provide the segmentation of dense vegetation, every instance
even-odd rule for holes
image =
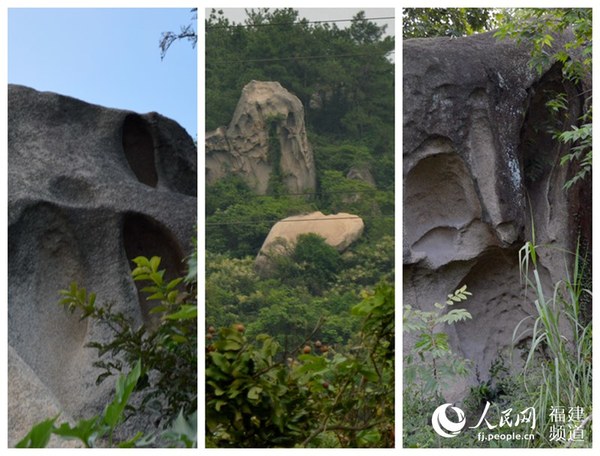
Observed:
[[[337,447],[393,447],[394,436],[393,327],[394,227],[394,92],[393,37],[385,36],[385,29],[359,13],[345,29],[326,23],[310,23],[292,9],[250,10],[245,24],[232,24],[221,12],[213,10],[206,22],[206,130],[229,123],[243,87],[252,80],[278,81],[304,104],[307,130],[315,156],[318,184],[316,191],[306,196],[290,195],[272,182],[267,195],[255,196],[239,177],[230,176],[206,188],[206,311],[207,445],[218,447]],[[278,258],[269,277],[259,276],[253,262],[272,225],[283,217],[317,210],[327,213],[348,212],[362,216],[366,229],[360,241],[341,254],[313,233],[301,237],[289,255]],[[353,167],[372,174],[376,185],[346,177]]]
[[[535,227],[531,227],[532,239],[526,241],[519,253],[522,283],[533,293],[536,312],[530,339],[520,348],[524,353],[523,368],[516,376],[511,355],[499,354],[489,373],[489,380],[474,386],[461,405],[468,421],[479,419],[487,403],[495,415],[534,408],[537,415],[537,428],[530,430],[536,435],[534,440],[502,440],[478,441],[478,429],[465,428],[456,438],[443,438],[434,432],[429,420],[433,412],[444,400],[439,391],[458,377],[473,373],[471,362],[454,355],[444,326],[472,317],[463,309],[444,310],[447,305],[453,305],[467,298],[466,286],[452,294],[446,304],[435,304],[436,311],[425,312],[406,306],[404,313],[404,331],[417,334],[416,342],[404,359],[403,411],[404,419],[403,437],[405,447],[591,447],[592,370],[591,267],[589,253],[579,244],[572,253],[561,251],[566,265],[563,278],[549,290],[540,279],[540,255],[548,253],[552,246],[536,244]],[[577,87],[584,102],[584,114],[574,122],[568,120],[568,97],[563,93],[555,93],[548,97],[546,108],[561,120],[551,131],[554,140],[569,145],[568,151],[560,160],[561,165],[577,164],[573,175],[565,184],[563,191],[572,192],[581,184],[589,185],[592,157],[591,62],[592,48],[592,10],[588,8],[456,9],[421,8],[404,10],[404,37],[459,36],[496,29],[494,36],[500,39],[512,39],[531,45],[530,67],[541,73],[556,61],[562,65],[562,77]],[[525,333],[521,324],[511,329],[514,340]],[[558,45],[557,34],[565,34],[570,38]],[[564,420],[557,419],[557,413],[563,413]]]

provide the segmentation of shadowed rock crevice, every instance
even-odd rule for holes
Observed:
[[[156,169],[155,160],[154,142],[150,127],[144,119],[138,115],[132,114],[125,117],[123,125],[123,131],[122,138],[124,154],[131,169],[140,182],[151,187],[156,187],[158,182],[158,177]]]
[[[123,247],[127,258],[131,260],[139,256],[149,257],[158,256],[162,259],[160,269],[166,269],[165,280],[172,280],[184,273],[184,254],[175,238],[166,227],[159,222],[143,214],[129,213],[123,217]],[[149,312],[158,301],[147,301],[148,293],[142,292],[142,288],[149,286],[149,283],[135,282],[138,293],[139,304],[145,324],[152,326],[157,323],[158,319]],[[133,262],[129,261],[132,271],[135,266]]]

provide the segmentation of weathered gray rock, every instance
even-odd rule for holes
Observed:
[[[95,381],[99,371],[91,366],[97,355],[96,350],[84,347],[89,341],[107,341],[106,328],[70,315],[58,306],[58,290],[68,287],[73,281],[97,293],[99,302],[114,302],[116,310],[123,311],[139,324],[151,323],[146,302],[139,299],[136,287],[130,277],[131,259],[139,255],[162,257],[164,266],[173,274],[183,272],[182,260],[188,251],[196,218],[196,193],[197,155],[193,141],[178,124],[156,113],[141,115],[126,111],[105,108],[53,93],[42,93],[26,87],[10,85],[8,101],[8,201],[9,207],[8,325],[9,345],[38,378],[30,382],[43,385],[36,393],[18,392],[24,399],[21,409],[34,411],[47,401],[74,418],[92,415],[105,405],[115,383],[109,380],[97,388]],[[14,420],[8,437],[12,443],[24,435],[19,423],[30,423],[25,419]]]
[[[348,248],[351,244],[360,238],[364,229],[364,221],[356,215],[345,213],[326,215],[318,211],[312,213],[288,217],[276,223],[271,229],[260,250],[255,263],[258,270],[262,272],[268,272],[271,263],[270,259],[277,255],[288,254],[294,247],[298,238],[301,234],[314,233],[324,238],[327,243],[341,252]]]
[[[13,448],[25,435],[22,430],[28,430],[37,423],[60,414],[60,422],[73,421],[68,416],[61,412],[61,408],[59,402],[43,383],[39,379],[33,370],[24,362],[10,345],[8,351],[8,446]],[[79,447],[74,441],[61,441],[53,435],[49,447]]]
[[[260,194],[266,194],[272,173],[277,172],[285,188],[291,193],[298,193],[315,190],[316,186],[316,173],[312,150],[308,142],[304,122],[304,112],[302,104],[298,98],[290,93],[277,82],[252,81],[245,86],[229,126],[207,133],[205,142],[206,152],[206,180],[209,185],[230,174],[240,175],[254,191]],[[278,145],[279,151],[272,145],[274,140]]]
[[[533,300],[524,298],[519,275],[518,251],[531,237],[534,223],[536,243],[546,246],[539,249],[542,278],[548,289],[565,274],[565,256],[559,249],[573,250],[579,229],[588,223],[572,215],[587,211],[579,190],[564,192],[563,185],[573,171],[558,164],[566,149],[554,143],[543,126],[550,121],[545,104],[548,90],[563,91],[572,96],[571,119],[582,114],[582,102],[575,94],[575,88],[562,80],[560,66],[547,67],[541,76],[528,67],[529,50],[511,41],[498,41],[490,33],[459,39],[442,38],[406,40],[403,44],[403,173],[404,195],[403,274],[404,303],[418,308],[431,309],[434,302],[445,300],[445,296],[466,283],[473,296],[464,305],[474,318],[451,328],[451,343],[465,357],[472,360],[482,380],[487,379],[490,366],[500,351],[510,346],[514,328],[524,318],[534,314]],[[405,351],[415,341],[410,337],[405,337]]]

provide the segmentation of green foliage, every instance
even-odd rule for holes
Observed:
[[[323,237],[313,233],[307,233],[298,236],[296,243],[290,255],[284,254],[273,260],[276,266],[275,275],[282,283],[294,286],[304,286],[309,289],[312,294],[321,295],[335,279],[341,263],[339,252],[327,243]]]
[[[576,183],[582,180],[591,173],[592,167],[592,122],[578,126],[572,126],[571,130],[560,133],[559,138],[564,144],[571,144],[570,151],[561,158],[561,165],[565,165],[569,163],[574,162],[578,164],[579,168],[573,177],[565,183],[565,189],[569,189]]]
[[[345,174],[354,166],[371,166],[373,163],[373,157],[371,151],[365,146],[346,143],[339,144],[333,144],[320,137],[316,137],[312,142],[314,145],[314,152],[316,165],[317,169],[335,170]]]
[[[231,252],[235,256],[256,255],[270,230],[273,225],[278,221],[289,216],[311,212],[316,208],[300,197],[255,196],[251,198],[238,199],[236,203],[222,210],[218,210],[213,214],[207,216],[206,239],[207,250],[217,253]],[[207,193],[211,193],[211,187],[207,188]]]
[[[562,68],[563,78],[580,89],[586,87],[592,71],[592,8],[521,8],[506,16],[506,20],[494,35],[502,39],[509,37],[520,42],[528,42],[532,48],[529,65],[541,74],[555,62],[559,62]],[[574,162],[578,164],[578,168],[574,176],[565,183],[566,190],[590,174],[592,162],[592,101],[591,90],[584,90],[579,96],[585,99],[583,115],[577,120],[579,124],[572,124],[562,131],[556,132],[555,137],[563,143],[571,146],[569,152],[562,157],[560,164],[564,165]],[[558,94],[548,102],[549,108],[556,113],[561,112],[567,116],[567,94]],[[566,35],[568,39],[557,46],[557,35]],[[565,121],[574,122],[566,117]]]
[[[403,38],[422,38],[440,36],[456,37],[470,35],[492,29],[497,22],[497,10],[490,8],[405,8],[403,11]]]
[[[349,447],[393,447],[394,341],[394,289],[381,283],[373,294],[365,294],[363,301],[352,309],[352,314],[363,318],[363,323],[352,351],[343,354],[329,349],[313,354],[311,348],[324,347],[317,341],[283,361],[278,357],[281,346],[268,335],[256,336],[256,343],[251,342],[244,334],[244,327],[239,325],[222,329],[207,347],[206,366],[206,447],[319,447],[325,445]]]
[[[70,289],[61,291],[63,297],[59,303],[71,312],[79,309],[82,318],[92,318],[112,332],[113,338],[108,343],[92,342],[87,345],[96,348],[100,359],[93,364],[105,371],[98,376],[97,384],[117,371],[122,371],[124,364],[131,365],[139,358],[149,373],[153,371],[152,382],[149,375],[144,376],[140,386],[145,392],[140,411],[149,406],[158,409],[163,417],[167,417],[167,422],[175,418],[181,409],[188,415],[196,409],[197,392],[194,386],[196,383],[197,345],[197,314],[196,297],[178,288],[184,278],[179,278],[166,282],[164,278],[165,270],[160,269],[160,257],[145,258],[139,257],[133,260],[137,267],[131,272],[134,280],[150,283],[141,290],[150,295],[147,299],[159,302],[150,312],[154,314],[162,314],[161,322],[156,330],[151,330],[143,326],[135,327],[132,321],[120,312],[114,312],[112,304],[98,306],[93,293],[87,294],[86,290],[73,283]],[[108,361],[101,358],[106,354],[110,354]]]
[[[550,294],[546,290],[540,277],[538,262],[538,246],[528,241],[521,249],[519,253],[521,275],[527,287],[533,290],[535,297],[534,301],[537,313],[531,334],[531,345],[526,359],[524,380],[525,386],[535,400],[535,408],[539,418],[539,439],[533,442],[537,446],[556,446],[556,443],[549,440],[551,420],[549,420],[551,407],[563,407],[567,410],[572,407],[583,407],[586,418],[591,413],[592,401],[592,322],[584,324],[581,303],[585,294],[591,295],[591,291],[583,288],[582,264],[578,248],[573,257],[573,271],[565,270],[565,279],[556,283]],[[541,371],[541,381],[531,382],[526,372],[539,367]],[[591,429],[588,424],[584,446],[591,446]],[[526,333],[518,333],[525,318],[515,329],[513,338],[520,339]],[[583,420],[574,424],[583,425]]]
[[[394,48],[394,38],[383,34],[385,28],[367,20],[363,12],[357,13],[350,28],[340,29],[334,24],[311,24],[299,17],[298,11],[289,8],[275,9],[250,9],[245,24],[235,24],[225,18],[221,11],[212,10],[206,21],[206,129],[210,130],[229,123],[243,86],[252,80],[277,81],[301,100],[305,108],[307,127],[310,132],[326,135],[329,142],[344,139],[344,143],[361,144],[369,147],[378,158],[394,156],[394,101],[393,97],[394,67],[387,57]]]
[[[374,286],[380,280],[393,283],[395,275],[395,244],[393,236],[388,235],[384,235],[373,242],[364,242],[358,245],[351,251],[345,252],[342,256],[342,268],[337,276],[335,288],[342,290],[357,290],[361,288]]]
[[[214,214],[218,211],[223,211],[234,204],[252,197],[253,193],[240,176],[231,175],[219,180],[214,184],[206,187],[205,204],[206,217]]]
[[[90,293],[84,288],[72,283],[69,289],[60,291],[62,297],[59,303],[69,312],[79,314],[81,319],[91,318],[111,332],[112,338],[108,343],[92,342],[87,345],[98,350],[99,360],[93,364],[104,371],[97,377],[98,384],[114,373],[130,369],[127,375],[121,374],[116,383],[114,398],[105,408],[103,413],[88,419],[82,419],[72,426],[67,422],[55,427],[56,417],[42,422],[35,426],[18,445],[29,447],[42,447],[47,445],[50,435],[54,434],[64,439],[77,439],[87,447],[93,447],[98,440],[108,438],[108,445],[113,446],[114,431],[133,414],[141,414],[149,408],[159,412],[161,417],[159,422],[166,430],[145,436],[140,431],[128,440],[118,442],[118,447],[149,446],[158,438],[188,447],[196,446],[195,424],[197,405],[197,306],[196,302],[197,256],[196,250],[188,259],[188,272],[186,276],[168,281],[164,280],[165,270],[160,269],[160,257],[138,257],[133,260],[136,266],[132,272],[133,280],[149,283],[141,290],[150,295],[147,299],[159,302],[150,313],[160,314],[161,318],[157,328],[136,327],[123,313],[114,311],[112,302],[103,306],[97,304],[95,293]],[[134,406],[128,402],[134,392],[141,396],[141,403]],[[101,359],[107,354],[111,354],[109,359]]]
[[[310,422],[310,414],[306,406],[307,392],[300,389],[292,380],[285,366],[273,360],[278,350],[278,344],[268,337],[260,337],[258,346],[250,345],[242,333],[232,327],[222,329],[217,340],[207,347],[206,366],[206,429],[207,447],[244,447],[291,446],[305,434]]]
[[[117,427],[126,420],[125,411],[129,400],[143,372],[141,363],[139,360],[127,375],[120,375],[116,383],[115,394],[112,402],[107,405],[103,413],[88,419],[82,419],[73,426],[66,422],[57,427],[55,423],[59,416],[41,422],[34,426],[30,431],[15,447],[19,448],[41,448],[46,447],[52,434],[67,440],[73,439],[78,440],[87,448],[93,447],[96,441],[108,435],[110,447],[112,445],[113,433]],[[142,434],[138,433],[127,442],[123,442],[124,447],[141,439]]]
[[[420,384],[423,397],[432,397],[443,398],[442,391],[455,376],[465,376],[468,372],[468,363],[454,354],[449,346],[447,333],[438,331],[439,326],[445,324],[451,325],[471,318],[470,313],[464,309],[455,309],[447,310],[447,307],[466,300],[471,294],[465,285],[453,293],[448,295],[448,299],[442,304],[435,302],[433,311],[425,311],[413,308],[409,305],[404,305],[403,328],[405,332],[417,332],[417,339],[413,348],[405,359],[404,378],[407,385]]]
[[[54,428],[54,424],[58,417],[59,416],[45,420],[33,426],[32,428],[24,438],[16,444],[16,448],[45,448],[49,441]]]
[[[281,138],[280,123],[286,119],[281,115],[277,115],[275,116],[269,116],[265,119],[268,129],[268,138],[269,143],[268,152],[268,160],[272,167],[272,169],[269,180],[269,184],[267,189],[267,193],[273,195],[285,194],[285,188],[283,178],[284,177],[281,172]]]

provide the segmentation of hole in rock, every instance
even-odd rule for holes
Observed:
[[[142,183],[152,187],[156,187],[158,180],[156,169],[154,151],[154,143],[149,126],[146,121],[137,115],[129,115],[124,119],[122,138],[123,149],[129,165],[138,180]]]
[[[184,273],[183,253],[176,239],[164,225],[148,216],[135,213],[129,213],[125,215],[123,226],[123,239],[124,247],[129,266],[132,270],[136,266],[131,260],[139,256],[151,257],[156,255],[162,259],[159,269],[166,269],[164,279],[168,281],[180,276]],[[158,301],[147,301],[147,293],[140,291],[150,283],[135,282],[138,293],[138,298],[142,316],[146,325],[151,327],[155,326],[159,319],[159,315],[153,315],[149,313]]]

